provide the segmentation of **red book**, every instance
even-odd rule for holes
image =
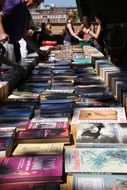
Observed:
[[[69,131],[67,128],[55,128],[57,129],[52,128],[50,129],[31,130],[19,131],[17,132],[15,142],[18,143],[34,143],[49,142],[47,143],[56,142],[66,142],[68,143],[70,138]]]
[[[21,122],[16,126],[16,130],[18,131],[25,130],[31,129],[29,130],[35,129],[33,130],[37,129],[41,130],[39,129],[45,129],[50,128],[48,129],[55,128],[69,128],[69,122],[67,121],[58,121],[54,122],[56,121],[52,122],[54,121],[51,122],[47,121],[49,122],[44,121],[46,122]]]

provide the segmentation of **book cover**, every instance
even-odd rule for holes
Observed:
[[[51,93],[49,92],[62,93],[73,93],[74,91],[74,87],[73,86],[69,87],[71,86],[67,87],[68,86],[62,86],[60,87],[53,87],[50,89],[48,89],[44,92],[48,92]]]
[[[25,156],[2,158],[0,158],[0,184],[4,183],[8,182],[7,183],[11,182],[11,183],[15,182],[19,182],[36,181],[43,181],[47,180],[52,181],[59,180],[60,182],[62,178],[63,168],[63,156],[61,155],[45,155],[41,156],[29,156],[25,157]]]
[[[39,123],[37,122],[48,123],[61,122],[68,122],[68,117],[63,117],[55,118],[49,117],[51,118],[43,118],[39,116],[37,117],[35,117],[31,119],[32,124],[33,122],[37,123],[35,122]]]
[[[46,104],[57,104],[68,103],[72,103],[75,101],[73,99],[69,99],[65,98],[66,99],[62,98],[56,99],[58,98],[54,99],[56,98],[52,99],[49,99],[43,100],[39,103]]]
[[[120,103],[114,99],[110,97],[105,98],[107,97],[103,98],[105,99],[101,98],[82,98],[81,96],[81,100],[80,102],[76,102],[76,107],[82,106],[83,108],[83,106],[92,107],[111,107],[115,106],[113,107],[120,106]]]
[[[38,143],[34,144],[18,144],[14,151],[13,150],[12,156],[22,156],[37,155],[42,155],[42,154],[48,155],[59,154],[57,155],[63,154],[63,148],[64,144],[60,143],[61,144],[57,143],[44,143],[46,144],[42,143],[36,144]]]
[[[81,97],[88,98],[106,98],[113,97],[113,93],[112,92],[104,91],[100,91],[96,92],[94,91],[92,92],[88,92],[81,94]],[[80,94],[79,93],[79,95],[80,95]]]
[[[58,128],[56,129],[50,129],[32,130],[19,131],[16,133],[16,137],[15,142],[18,143],[34,143],[45,142],[49,143],[54,142],[69,142],[69,130],[66,128]]]
[[[79,172],[90,173],[105,173],[119,174],[126,174],[127,172],[126,167],[127,169],[127,148],[116,148],[118,149],[110,148],[71,148],[65,150],[65,172],[75,173]]]
[[[16,127],[16,131],[27,130],[29,129],[30,130],[34,129],[33,130],[37,129],[35,130],[40,129],[38,130],[42,129],[46,129],[50,128],[48,129],[55,128],[53,129],[58,128],[65,128],[69,129],[69,122],[67,121],[59,121],[55,120],[57,121],[53,120],[52,121],[48,120],[47,121],[43,119],[41,120],[43,121],[38,121],[34,122],[35,120],[35,118],[32,118],[34,119],[30,121],[32,122],[22,122],[18,123]]]
[[[127,179],[126,175],[87,175],[83,174],[81,175],[75,174],[73,178],[73,189],[76,190],[81,190],[83,186],[83,190],[126,190],[127,188]]]
[[[124,107],[93,107],[91,108],[75,108],[74,111],[71,124],[86,123],[103,123],[126,123],[126,116]]]
[[[85,95],[87,93],[93,93],[104,92],[102,93],[106,92],[106,86],[102,85],[77,85],[79,86],[75,86],[75,94],[78,95]]]
[[[56,112],[61,111],[59,112],[71,111],[73,108],[73,103],[66,103],[54,104],[50,103],[52,104],[45,104],[41,103],[40,105],[41,113],[46,112],[44,113],[49,112]]]
[[[8,96],[8,100],[14,100],[12,99],[16,100],[14,99],[19,100],[27,100],[34,101],[38,101],[39,95],[40,94],[31,93],[33,94],[29,94],[25,93],[27,94],[22,94],[22,91],[20,95],[20,93],[12,94]]]
[[[110,147],[112,148],[123,147],[127,147],[127,124],[125,123],[93,123],[95,124],[89,123],[83,123],[85,124],[81,124],[77,125],[76,145],[76,147],[90,147],[94,148],[95,147],[99,148],[103,147],[106,148]]]

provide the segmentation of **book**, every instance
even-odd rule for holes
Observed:
[[[127,148],[84,148],[71,148],[65,150],[65,172],[74,173],[83,173],[81,172],[88,173],[94,173],[113,174],[126,174],[127,172],[126,168],[127,164]]]
[[[76,58],[72,60],[72,64],[75,65],[81,65],[86,66],[84,65],[88,66],[86,65],[91,65],[91,59],[89,58],[83,58],[85,59],[81,58]]]
[[[107,98],[105,99],[112,97],[113,97],[113,93],[108,91],[98,91],[100,92],[96,91],[98,92],[92,91],[94,92],[87,92],[82,94],[81,97],[88,98]]]
[[[51,89],[48,89],[44,92],[51,93],[71,93],[71,95],[74,91],[74,87],[72,85],[71,87],[69,86],[70,87],[65,86],[57,87],[53,86],[55,87],[51,87]]]
[[[26,182],[30,181],[32,182],[37,181],[41,182],[46,181],[55,182],[55,181],[59,182],[62,181],[63,165],[63,156],[61,155],[44,155],[42,156],[20,156],[16,157],[0,158],[0,184],[18,182]]]
[[[8,96],[8,99],[11,100],[23,100],[36,101],[36,103],[39,99],[39,94],[35,93],[28,93],[16,92],[18,93],[14,93]]]
[[[73,189],[76,190],[81,190],[83,186],[83,190],[125,190],[127,187],[127,179],[126,181],[127,176],[125,175],[95,175],[75,174],[73,177]]]
[[[16,134],[15,142],[16,144],[23,143],[45,143],[43,142],[47,143],[58,142],[69,143],[70,141],[70,137],[68,128],[53,128],[49,129],[32,130],[18,131]]]
[[[0,159],[2,157],[6,157],[11,156],[13,149],[13,137],[11,136],[7,136],[5,137],[0,137]]]
[[[55,128],[53,129],[58,128],[68,128],[69,130],[69,123],[68,121],[64,121],[63,119],[63,121],[59,121],[58,118],[56,121],[51,119],[51,120],[48,121],[47,119],[47,121],[43,119],[41,121],[37,121],[35,122],[34,118],[32,118],[34,119],[29,122],[19,122],[16,127],[16,131],[27,130],[36,130],[45,129],[50,128],[48,129]]]
[[[24,120],[28,120],[33,117],[34,113],[34,110],[28,109],[3,109],[1,110],[0,111],[0,120],[4,121],[11,120],[9,121],[16,120],[20,120],[18,121]]]
[[[125,75],[124,77],[124,73],[122,77],[112,77],[111,81],[110,88],[114,94],[115,96],[117,92],[116,93],[117,83],[120,82],[125,82],[126,84],[127,80],[127,78]]]
[[[59,183],[49,183],[51,182],[45,183],[40,181],[39,183],[39,181],[35,182],[37,181],[33,182],[29,181],[30,182],[22,182],[8,183],[0,184],[0,188],[3,190],[18,190],[16,189],[21,190],[50,190],[48,189],[56,190],[60,190],[60,186]]]
[[[63,148],[64,144],[54,143],[50,144],[52,143],[41,143],[37,144],[38,143],[34,144],[18,144],[14,150],[12,154],[12,156],[23,156],[38,155],[48,155],[59,154],[57,155],[63,154]]]
[[[98,122],[105,123],[126,123],[126,116],[124,107],[93,107],[91,108],[75,108],[74,111],[71,124],[86,123],[100,123]]]
[[[76,145],[76,147],[93,148],[95,147],[100,148],[108,148],[127,147],[127,124],[125,123],[87,123],[83,123],[85,124],[81,124],[77,125]]]
[[[38,122],[47,123],[53,123],[56,122],[54,123],[59,122],[68,122],[68,117],[63,117],[59,118],[61,117],[57,118],[50,118],[52,117],[48,118],[43,118],[39,116],[37,117],[35,117],[31,119],[32,124],[33,122],[38,123]]]
[[[84,93],[93,93],[102,92],[106,91],[106,86],[102,85],[103,86],[99,85],[77,85],[79,86],[75,86],[75,94],[80,95],[84,95]]]
[[[73,108],[74,104],[73,106],[73,103],[63,103],[55,104],[49,103],[51,104],[45,104],[41,103],[40,105],[41,113],[50,113],[65,112],[71,112]]]
[[[127,92],[127,87],[126,82],[122,81],[116,81],[116,99],[118,99],[118,101],[122,102],[123,101],[122,98],[122,94],[123,92]]]
[[[43,104],[59,104],[68,103],[72,103],[75,101],[73,99],[69,99],[65,98],[66,99],[62,98],[57,98],[59,99],[55,98],[53,99],[46,99],[41,101],[40,104],[42,103]]]

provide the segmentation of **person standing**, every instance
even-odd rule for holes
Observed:
[[[1,35],[0,33],[1,39],[3,35],[3,39],[0,40],[4,40],[8,39],[10,41],[8,42],[13,44],[17,43],[22,37],[31,48],[32,49],[40,55],[41,55],[45,56],[45,52],[41,51],[34,42],[30,35],[29,34],[29,28],[31,17],[30,13],[28,8],[34,8],[38,6],[41,2],[41,0],[5,0],[4,3],[2,10],[2,17],[1,15],[2,21],[2,27],[0,23],[0,29]]]
[[[92,30],[87,31],[91,36],[92,37],[94,38],[94,47],[96,48],[104,54],[105,54],[104,50],[105,46],[105,40],[104,42],[105,36],[105,32],[106,32],[105,28],[105,24],[103,16],[100,14],[99,14],[95,16],[95,20],[97,25],[96,31],[90,31]]]
[[[75,34],[73,25],[74,17],[74,12],[73,11],[69,11],[67,14],[67,20],[65,26],[64,35],[64,39],[63,44],[66,45],[72,45],[72,39],[74,38],[80,41],[81,40],[83,40]]]

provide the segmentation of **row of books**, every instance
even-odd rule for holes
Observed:
[[[114,96],[121,104],[122,105],[126,108],[127,107],[126,102],[126,97],[127,93],[126,84],[127,81],[126,76],[127,73],[125,68],[120,68],[112,64],[110,61],[106,60],[99,60],[95,62],[95,66],[97,74],[101,77],[103,81],[105,81],[106,84],[112,92]]]
[[[101,148],[101,140],[104,139],[108,139],[108,135],[111,134],[111,138],[109,136],[109,142],[115,139],[119,138],[116,142],[116,146],[126,137],[121,135],[126,131],[126,116],[124,108],[115,100],[104,82],[99,78],[96,83],[93,84],[92,76],[97,77],[91,65],[84,62],[75,66],[71,62],[70,60],[62,60],[62,61],[43,63],[38,64],[24,83],[22,83],[22,89],[17,88],[12,93],[6,102],[12,105],[22,103],[21,107],[26,106],[30,106],[29,109],[34,111],[34,115],[26,122],[19,123],[20,119],[13,127],[13,131],[8,133],[13,140],[13,144],[11,153],[11,157],[5,158],[0,158],[0,187],[3,189],[16,189],[20,183],[22,189],[35,188],[51,188],[51,183],[55,183],[55,189],[59,188],[59,183],[63,182],[65,174],[83,173],[98,173],[105,172],[107,175],[112,173],[117,174],[120,169],[120,164],[122,164],[122,172],[119,173],[126,174],[126,147],[116,149],[113,147],[107,148]],[[85,187],[81,185],[81,180],[86,181],[86,189],[91,188],[87,183],[87,179],[83,176],[74,175],[74,189],[78,189],[79,187]],[[88,148],[78,148],[78,137],[84,135],[86,140],[82,139],[83,146],[88,145]],[[36,79],[47,88],[43,91],[32,90],[38,86]],[[35,83],[34,87],[28,91],[26,91],[25,82],[31,84],[31,78],[33,83]],[[70,48],[76,53],[79,58],[83,56],[80,48]],[[75,141],[77,148],[67,148],[68,144],[72,145]],[[100,148],[91,148],[91,141],[94,145],[96,143]],[[35,93],[37,97],[30,98]],[[71,121],[71,127],[68,121],[69,117]],[[74,136],[75,128],[76,130],[76,140]],[[8,112],[11,111],[12,108],[7,108]],[[119,168],[114,168],[115,163]],[[13,95],[19,97],[13,99]],[[124,123],[119,126],[115,124]],[[48,183],[48,186],[41,185]],[[73,139],[71,139],[71,134],[73,134]],[[63,148],[63,142],[64,144],[65,152]],[[96,174],[94,177],[99,178]],[[112,123],[111,127],[108,123]],[[84,82],[87,78],[87,83]],[[106,101],[107,106],[104,106]],[[84,56],[83,59],[88,58]],[[11,123],[9,119],[9,126]],[[110,144],[106,142],[105,145]],[[24,112],[22,108],[22,114]],[[58,142],[62,144],[57,144]],[[111,168],[109,167],[111,163]]]

